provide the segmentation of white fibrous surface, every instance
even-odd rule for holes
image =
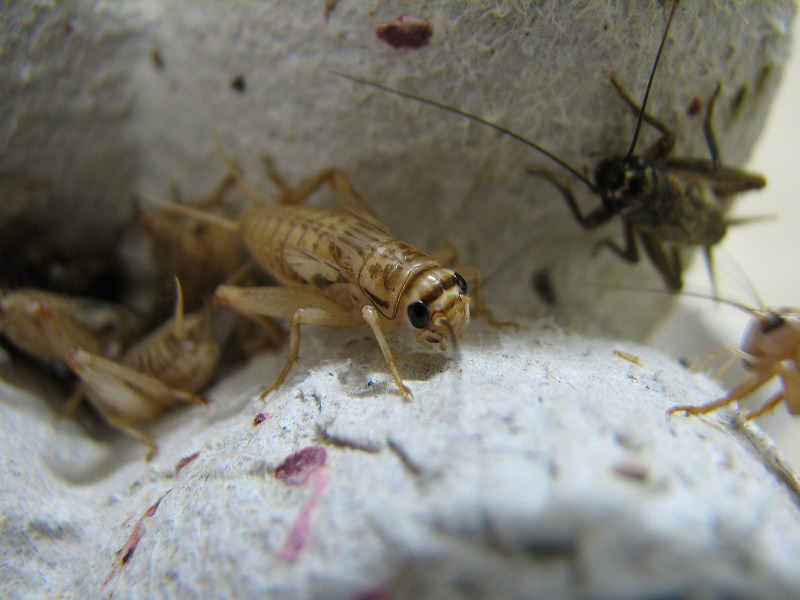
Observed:
[[[730,411],[702,418],[666,417],[665,410],[678,403],[701,403],[723,394],[718,386],[653,351],[630,342],[588,340],[551,324],[526,322],[513,334],[474,322],[475,335],[453,354],[420,353],[405,335],[393,338],[403,374],[416,399],[404,403],[369,335],[330,330],[304,336],[303,359],[285,385],[263,405],[253,397],[283,361],[280,354],[263,356],[209,391],[209,407],[175,412],[153,429],[162,449],[151,464],[142,463],[143,449],[122,436],[89,441],[68,422],[57,422],[46,406],[22,388],[3,386],[5,443],[15,449],[4,456],[2,561],[7,589],[79,597],[211,596],[215,597],[356,598],[379,592],[386,598],[442,597],[573,598],[710,597],[790,597],[800,589],[792,558],[799,550],[798,497],[774,452],[758,443],[758,433],[736,428]],[[296,482],[281,478],[281,464],[295,452],[325,452]],[[616,354],[615,350],[637,356],[641,366]]]
[[[69,391],[9,353],[0,361],[0,595],[10,597],[239,597],[377,599],[446,598],[800,598],[800,501],[797,478],[766,437],[730,409],[698,418],[664,414],[673,405],[706,403],[725,394],[721,386],[640,342],[666,316],[671,299],[665,295],[625,293],[608,285],[662,286],[661,278],[645,257],[635,266],[593,248],[604,237],[622,240],[619,218],[593,232],[583,232],[551,185],[526,173],[528,167],[549,169],[573,189],[586,213],[600,204],[579,182],[526,146],[472,122],[335,76],[342,72],[447,102],[493,120],[548,148],[589,176],[600,158],[627,152],[636,119],[610,85],[612,73],[635,99],[643,94],[669,9],[660,2],[367,2],[340,0],[325,15],[325,1],[206,3],[147,0],[37,2],[0,7],[0,139],[1,235],[24,224],[32,245],[58,246],[66,254],[109,253],[124,236],[126,269],[141,282],[148,282],[145,243],[134,230],[138,200],[167,196],[173,182],[187,199],[206,196],[226,173],[213,138],[237,160],[265,199],[273,194],[259,160],[267,152],[292,184],[330,166],[341,167],[395,235],[428,251],[452,242],[462,263],[477,265],[487,277],[486,295],[496,315],[517,320],[520,329],[491,327],[478,315],[457,347],[444,352],[423,350],[405,330],[388,337],[402,376],[415,396],[402,400],[370,330],[303,327],[299,362],[264,404],[257,398],[282,369],[286,348],[259,354],[225,372],[205,393],[209,406],[173,410],[148,428],[161,448],[152,463],[144,462],[145,448],[81,410],[78,420],[58,417]],[[677,132],[676,156],[708,158],[701,109],[721,82],[714,123],[723,162],[742,167],[760,130],[787,58],[793,1],[681,3],[653,85],[648,110]],[[555,305],[530,287],[533,273],[546,273],[554,285]],[[401,26],[400,39],[418,47],[392,48],[388,25]],[[646,126],[636,147],[643,152],[658,136]],[[328,191],[310,203],[333,206]]]

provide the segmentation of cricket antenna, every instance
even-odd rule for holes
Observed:
[[[645,93],[642,102],[630,147],[625,158],[626,161],[632,157],[637,143],[645,112],[651,88],[662,51],[664,47],[679,0],[673,0],[671,11],[660,43],[653,67],[651,71]]]
[[[580,180],[595,194],[599,193],[599,189],[586,177],[580,172],[558,156],[540,145],[503,126],[448,104],[392,88],[373,81],[335,71],[329,71],[334,75],[341,77],[362,85],[366,85],[386,92],[400,96],[425,104],[436,107],[442,110],[464,117],[500,132],[536,150],[556,163]]]

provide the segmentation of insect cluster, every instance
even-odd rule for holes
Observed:
[[[366,324],[370,327],[397,388],[405,398],[412,398],[386,336],[404,323],[424,347],[443,350],[458,342],[476,312],[497,325],[482,303],[479,272],[473,267],[452,267],[454,252],[447,247],[430,255],[395,237],[339,169],[328,168],[296,186],[289,185],[265,158],[265,174],[279,192],[277,201],[267,201],[249,184],[240,168],[217,144],[228,173],[209,197],[187,204],[176,190],[171,201],[153,200],[142,211],[140,226],[150,236],[159,272],[157,297],[169,299],[170,313],[160,304],[148,320],[123,306],[87,297],[63,295],[31,287],[8,287],[0,297],[0,331],[10,345],[60,372],[71,371],[77,377],[76,390],[64,409],[69,413],[85,398],[111,424],[149,445],[151,457],[158,446],[140,427],[177,403],[204,405],[203,389],[213,380],[220,361],[258,345],[273,347],[283,341],[283,330],[273,319],[289,321],[287,358],[275,381],[260,394],[262,399],[285,382],[299,355],[301,324],[348,327]],[[640,104],[629,95],[617,75],[609,74],[609,88],[637,117],[627,153],[598,161],[591,178],[546,148],[498,124],[455,107],[349,75],[338,75],[476,121],[526,144],[583,185],[601,204],[585,213],[568,184],[550,170],[529,169],[528,173],[556,187],[580,227],[594,230],[618,216],[622,226],[622,244],[608,238],[597,244],[633,264],[639,260],[641,248],[670,290],[682,289],[681,247],[703,248],[714,288],[712,249],[737,221],[726,216],[733,194],[763,188],[765,178],[722,163],[713,128],[714,106],[722,88],[718,83],[711,96],[697,103],[705,106],[703,128],[709,158],[672,157],[676,136],[665,123],[646,110],[651,88],[679,3],[673,1]],[[800,414],[800,310],[787,308],[774,310],[746,309],[754,318],[744,337],[740,353],[752,377],[719,401],[700,407],[677,406],[669,412],[702,413],[743,398],[774,377],[780,377],[783,389],[747,418],[758,416],[785,400],[792,414]],[[242,317],[233,341],[215,338],[213,320],[221,307],[229,307]],[[323,185],[331,187],[339,203],[335,211],[304,206],[303,201]],[[234,187],[246,195],[249,205],[236,215],[225,201]],[[640,130],[647,124],[660,134],[653,144],[637,153]],[[539,273],[536,286],[553,303],[556,296],[548,279]],[[478,286],[469,296],[467,281]],[[247,323],[257,324],[256,335]]]

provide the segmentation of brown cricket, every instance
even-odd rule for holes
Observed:
[[[682,270],[678,247],[699,246],[704,248],[713,288],[714,280],[711,250],[724,236],[729,225],[742,223],[746,220],[727,218],[724,214],[729,199],[734,194],[764,187],[767,183],[762,176],[722,165],[712,125],[713,107],[722,86],[718,84],[707,105],[704,123],[704,133],[711,160],[670,157],[676,136],[665,124],[646,112],[646,106],[660,57],[679,3],[674,0],[640,106],[626,93],[613,75],[610,80],[615,91],[638,116],[629,149],[625,155],[602,160],[595,168],[593,181],[552,152],[505,127],[447,104],[398,90],[354,76],[339,73],[335,75],[457,114],[492,128],[533,148],[574,176],[602,201],[602,205],[587,214],[582,212],[570,188],[547,171],[528,169],[529,174],[544,177],[559,190],[575,219],[585,229],[596,229],[617,215],[622,219],[624,245],[607,238],[598,243],[595,252],[605,246],[629,263],[639,261],[639,242],[669,289],[682,289]],[[661,137],[640,155],[635,154],[639,134],[643,121],[660,131]]]
[[[135,425],[155,419],[170,406],[178,403],[205,404],[205,400],[197,394],[213,377],[220,354],[219,346],[211,334],[210,312],[204,309],[184,316],[182,291],[176,278],[177,297],[174,317],[127,350],[119,361],[110,360],[78,346],[72,347],[67,353],[67,362],[82,382],[72,404],[85,397],[110,424],[127,432],[149,447],[148,461],[154,456],[158,448],[151,436],[139,430]]]
[[[745,414],[745,420],[751,420],[771,410],[785,400],[789,414],[800,415],[800,308],[790,307],[755,309],[728,300],[715,298],[715,300],[735,307],[750,314],[751,318],[743,334],[737,354],[741,357],[743,366],[751,375],[722,398],[700,406],[682,405],[669,408],[668,415],[678,412],[689,414],[704,414],[743,399],[777,376],[780,380],[781,388],[771,396],[758,408]]]
[[[301,324],[349,327],[367,323],[375,336],[397,387],[407,398],[413,395],[400,376],[386,336],[402,322],[414,331],[419,342],[428,347],[446,348],[448,339],[459,339],[471,320],[466,280],[456,271],[444,267],[433,257],[394,237],[358,193],[346,175],[338,169],[328,168],[294,188],[289,186],[266,159],[267,175],[281,192],[279,203],[268,203],[248,184],[238,166],[218,148],[228,168],[252,203],[235,222],[170,203],[158,202],[175,211],[238,233],[258,264],[275,278],[282,286],[248,288],[222,284],[216,291],[214,300],[256,320],[271,317],[291,320],[289,352],[284,366],[273,384],[260,395],[262,399],[283,383],[298,356]],[[340,210],[327,210],[297,205],[326,182],[337,195]],[[463,267],[461,271],[478,281],[479,275],[473,267]],[[453,258],[454,251],[447,248],[433,255]]]
[[[83,297],[62,295],[31,288],[18,288],[0,293],[0,331],[14,346],[41,361],[62,367],[66,365],[67,349],[78,344],[95,354],[111,358],[118,357],[140,332],[144,321],[131,311],[119,305]]]

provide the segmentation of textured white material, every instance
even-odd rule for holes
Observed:
[[[397,236],[430,250],[450,241],[488,274],[525,243],[531,246],[490,281],[487,292],[497,313],[522,316],[520,332],[492,329],[476,319],[455,354],[424,353],[406,333],[390,337],[401,373],[417,398],[410,404],[400,399],[369,330],[303,330],[300,363],[265,408],[253,399],[278,374],[284,353],[259,356],[212,388],[210,407],[172,412],[151,429],[162,450],[149,466],[142,461],[143,447],[105,427],[55,418],[64,394],[7,362],[0,364],[0,461],[0,595],[88,597],[464,598],[800,597],[800,520],[796,481],[757,432],[731,426],[731,413],[691,419],[663,414],[673,404],[706,402],[724,391],[646,347],[580,334],[604,329],[638,337],[664,316],[666,298],[628,298],[579,286],[559,288],[556,312],[574,329],[526,318],[546,310],[528,283],[532,272],[545,267],[566,281],[661,283],[648,263],[632,267],[607,254],[589,258],[597,239],[620,232],[619,221],[592,235],[581,231],[553,190],[525,174],[526,165],[551,166],[527,148],[468,122],[334,78],[331,68],[449,101],[507,125],[549,147],[582,169],[609,153],[625,153],[634,120],[608,83],[612,71],[636,98],[644,87],[664,23],[662,3],[543,4],[445,1],[410,3],[340,1],[325,21],[322,2],[23,2],[2,9],[0,169],[47,182],[62,195],[43,205],[25,208],[55,227],[53,237],[70,246],[127,229],[136,196],[165,195],[174,180],[189,198],[207,193],[224,173],[211,141],[215,133],[260,186],[258,156],[268,150],[292,181],[331,165],[343,167]],[[705,100],[722,80],[716,123],[724,161],[741,165],[758,133],[786,57],[792,2],[686,2],[681,5],[653,90],[650,111],[676,128],[679,154],[705,157],[700,116],[686,114],[695,97]],[[426,17],[435,30],[429,47],[394,50],[374,36],[374,28],[404,13]],[[288,455],[312,445],[326,448],[327,464],[306,485],[288,486],[273,473]],[[305,506],[312,526],[305,549],[292,564],[279,557]],[[134,533],[142,536],[123,566],[117,554]],[[0,222],[19,209],[19,202],[0,205]],[[637,354],[643,367],[624,360],[613,349]],[[570,181],[588,208],[598,203]],[[176,474],[175,464],[196,452],[201,453]],[[271,415],[257,427],[252,420],[260,410]],[[645,130],[642,149],[655,135]],[[245,92],[230,84],[239,76]]]
[[[150,466],[141,461],[143,449],[120,436],[91,442],[69,422],[55,423],[52,411],[20,388],[3,387],[5,441],[17,449],[4,457],[2,560],[6,589],[78,597],[146,597],[197,594],[207,597],[352,598],[371,590],[385,590],[387,597],[638,598],[648,595],[703,597],[725,594],[741,597],[787,597],[798,594],[800,581],[793,558],[800,550],[799,496],[792,493],[745,436],[730,425],[730,413],[701,419],[664,416],[669,405],[706,401],[722,393],[721,389],[659,354],[629,342],[590,341],[549,324],[525,322],[519,332],[508,334],[475,322],[474,335],[460,346],[460,356],[419,353],[408,336],[393,337],[403,373],[417,398],[404,404],[367,332],[316,331],[304,337],[303,362],[267,404],[268,420],[255,427],[252,418],[265,408],[252,397],[280,366],[282,356],[264,356],[211,390],[211,406],[172,414],[154,429],[162,451]],[[312,485],[291,487],[274,477],[274,469],[291,453],[312,445],[326,448],[328,485],[311,511],[311,537],[296,563],[279,560],[293,523],[313,493]],[[129,560],[109,579],[121,549],[146,510],[166,493],[152,516],[142,519],[141,540]],[[614,349],[638,354],[642,367],[613,354]],[[199,456],[175,475],[177,460],[197,452]],[[83,481],[70,481],[84,473],[87,460],[95,466]]]

